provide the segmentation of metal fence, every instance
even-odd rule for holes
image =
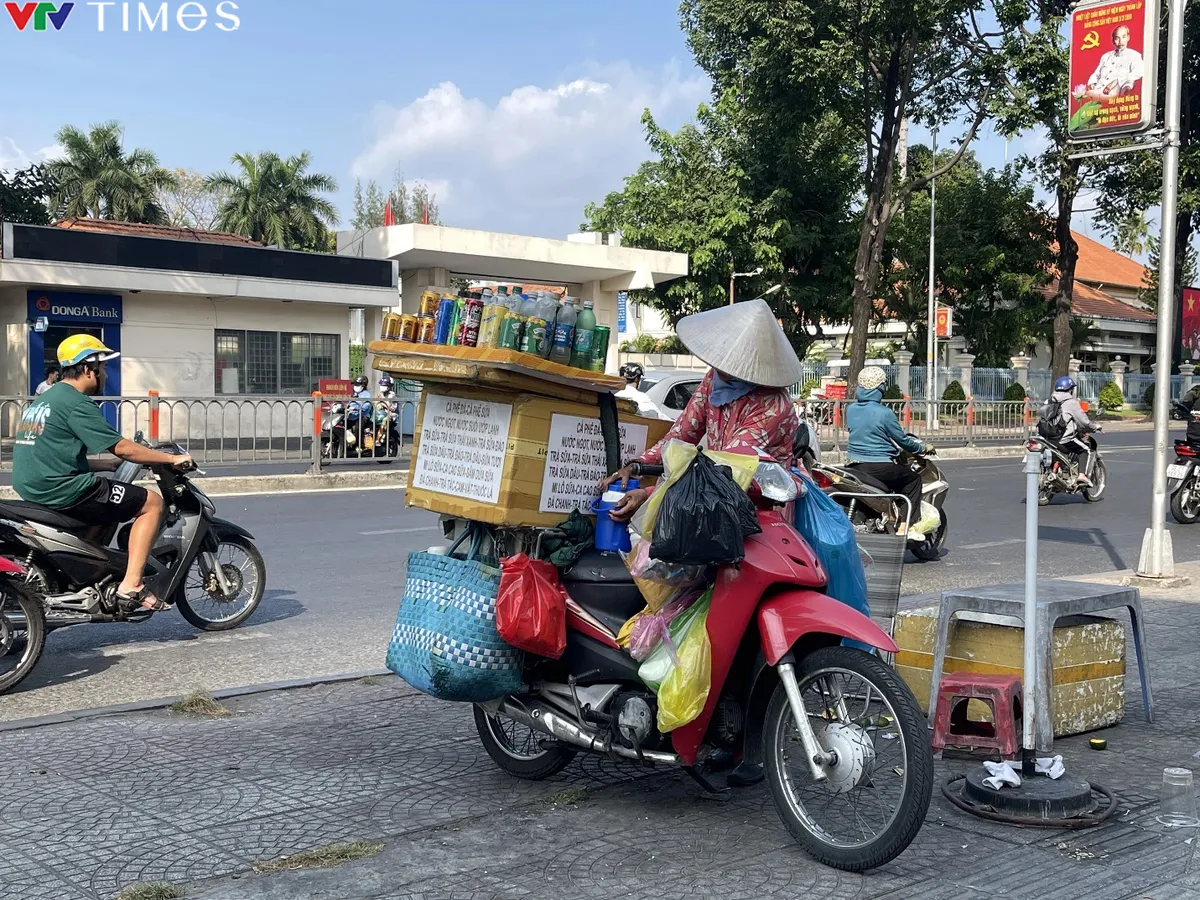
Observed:
[[[410,445],[417,400],[408,399],[380,399],[349,401],[290,396],[171,398],[151,395],[146,398],[97,398],[97,403],[111,424],[125,437],[131,439],[140,431],[149,442],[177,442],[200,464],[309,463],[314,470],[323,465],[356,462],[371,463],[404,457]],[[34,398],[27,397],[0,397],[0,469],[11,469],[13,447],[20,419]],[[386,404],[395,417],[396,428],[382,428],[382,441],[375,441],[364,415],[354,415],[358,404],[371,404],[372,411]],[[335,406],[343,403],[341,441],[337,437]]]
[[[970,446],[982,443],[1018,441],[1028,436],[1038,414],[1037,405],[1032,401],[983,401],[973,399],[967,402],[941,401],[931,404],[918,400],[886,402],[897,415],[903,428],[924,440],[944,444]],[[805,408],[806,417],[815,425],[823,443],[832,443],[834,450],[845,449],[848,437],[845,421],[845,410],[850,401],[810,401]]]

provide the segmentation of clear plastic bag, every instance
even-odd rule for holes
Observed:
[[[693,721],[704,709],[711,687],[711,646],[707,631],[707,619],[713,591],[710,587],[701,598],[675,617],[669,626],[669,634],[639,667],[639,678],[656,692],[659,706],[657,724],[661,733],[668,733]]]
[[[677,591],[674,597],[657,612],[643,612],[635,615],[630,633],[628,647],[632,657],[639,662],[644,660],[663,643],[667,642],[667,651],[672,657],[673,662],[677,663],[676,650],[669,634],[669,626],[674,619],[685,611],[702,596],[702,592],[693,588],[685,588]]]

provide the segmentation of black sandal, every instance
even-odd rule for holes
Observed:
[[[121,605],[131,610],[136,608],[150,612],[164,611],[170,608],[169,604],[152,594],[144,584],[143,587],[132,594],[123,594],[118,591],[116,595]]]

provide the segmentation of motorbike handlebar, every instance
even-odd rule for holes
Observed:
[[[660,465],[650,465],[637,462],[629,463],[631,474],[635,477],[661,477],[665,471],[664,467]]]

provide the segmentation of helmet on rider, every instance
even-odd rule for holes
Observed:
[[[380,375],[378,382],[379,389],[382,391],[390,391],[393,387],[393,380],[390,375],[385,373]]]
[[[867,366],[860,371],[858,381],[858,386],[866,391],[883,388],[887,383],[887,375],[883,368],[876,366]]]
[[[1055,392],[1064,392],[1069,393],[1074,392],[1077,386],[1076,382],[1070,376],[1064,376],[1059,378],[1055,381],[1054,388]]]
[[[630,363],[623,365],[618,372],[627,384],[633,384],[639,382],[644,376],[644,370],[641,365],[634,363]]]
[[[58,345],[56,356],[60,365],[65,368],[75,366],[85,362],[103,362],[119,357],[119,353],[111,350],[98,339],[91,335],[79,334],[68,337]]]
[[[369,379],[364,375],[356,378],[353,383],[354,388],[358,390],[366,390],[369,386]]]

